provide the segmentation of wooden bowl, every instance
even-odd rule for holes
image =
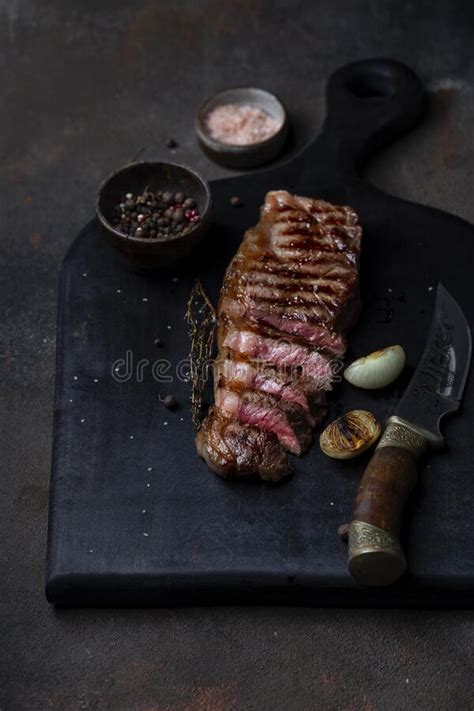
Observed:
[[[139,162],[126,165],[113,173],[103,181],[99,188],[96,200],[96,214],[105,234],[113,246],[124,255],[131,265],[140,269],[156,269],[165,268],[173,265],[190,255],[206,234],[210,225],[212,201],[210,189],[206,181],[190,168],[179,164],[167,162]],[[171,235],[160,238],[144,238],[127,235],[111,224],[114,208],[120,203],[126,193],[130,192],[139,196],[147,188],[154,192],[159,191],[182,192],[195,200],[201,219],[185,234]]]
[[[222,91],[207,99],[199,108],[195,126],[197,135],[201,145],[205,152],[216,162],[231,168],[247,168],[259,166],[272,160],[280,153],[286,139],[288,131],[288,118],[285,106],[277,96],[267,91],[253,87],[238,87]],[[281,123],[280,128],[270,137],[260,142],[246,145],[225,144],[211,137],[206,126],[206,118],[209,112],[219,106],[227,104],[250,105],[261,109]]]

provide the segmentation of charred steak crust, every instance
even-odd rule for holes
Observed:
[[[197,450],[212,470],[223,478],[248,477],[258,476],[265,481],[279,481],[290,473],[285,452],[279,443],[275,435],[258,429],[240,424],[236,419],[213,406],[198,433],[196,439]]]
[[[247,231],[241,245],[226,272],[218,306],[218,352],[214,380],[215,402],[197,435],[197,450],[212,470],[223,477],[256,476],[269,481],[277,481],[289,473],[286,451],[300,456],[310,445],[312,429],[320,423],[325,413],[325,393],[331,389],[335,371],[333,359],[342,357],[346,348],[345,334],[356,322],[359,311],[359,265],[361,230],[356,213],[349,207],[335,206],[325,201],[291,195],[285,191],[272,191],[267,194],[259,223]]]

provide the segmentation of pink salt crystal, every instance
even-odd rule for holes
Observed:
[[[277,120],[261,109],[250,105],[225,104],[217,107],[208,113],[206,117],[206,127],[211,137],[219,142],[230,145],[247,145],[261,142],[275,134],[281,126],[281,121]]]

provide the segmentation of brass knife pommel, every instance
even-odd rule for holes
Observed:
[[[396,537],[376,526],[360,521],[355,520],[350,524],[349,535],[349,570],[354,579],[364,585],[384,586],[392,583],[396,580],[405,572],[407,565],[406,559],[400,544]]]

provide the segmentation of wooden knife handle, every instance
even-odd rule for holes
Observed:
[[[352,522],[349,531],[349,569],[352,576],[361,584],[379,586],[391,584],[403,574],[406,568],[406,559],[398,539],[404,505],[416,482],[417,476],[417,460],[428,445],[428,440],[424,433],[398,417],[391,417],[388,421],[386,429],[375,452],[366,469],[359,486]]]

